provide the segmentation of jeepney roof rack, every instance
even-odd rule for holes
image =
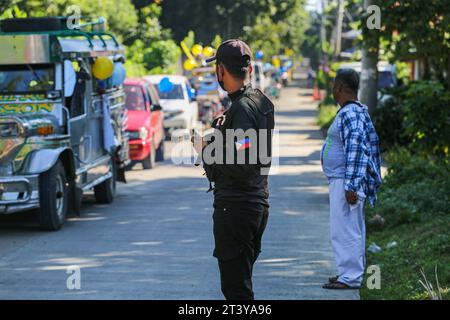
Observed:
[[[12,18],[0,20],[0,35],[27,35],[46,34],[51,36],[72,38],[75,37],[84,37],[88,42],[90,48],[94,48],[93,40],[97,37],[101,42],[104,48],[107,48],[107,43],[104,37],[109,37],[114,43],[115,47],[119,48],[120,46],[115,36],[101,29],[105,24],[105,19],[101,17],[96,20],[76,25],[72,25],[68,23],[69,17],[62,17],[29,18]],[[91,27],[91,31],[81,30],[90,27]]]

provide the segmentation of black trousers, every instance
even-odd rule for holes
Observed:
[[[221,290],[227,300],[253,300],[254,296],[252,286],[252,276],[253,266],[261,250],[261,239],[267,223],[268,215],[268,207],[257,203],[234,203],[224,204],[214,204],[215,209],[213,214],[215,244],[214,255],[218,260],[221,280]]]

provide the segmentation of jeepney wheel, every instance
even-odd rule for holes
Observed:
[[[151,148],[151,150],[148,156],[142,162],[143,169],[146,170],[151,169],[155,167],[156,158],[155,154],[156,154],[155,148],[154,141],[152,141]]]
[[[156,151],[156,159],[154,159],[158,162],[164,161],[164,139],[162,139],[158,148]]]
[[[112,163],[111,167],[112,173],[112,177],[106,180],[94,187],[94,195],[97,203],[104,204],[109,204],[113,202],[115,196],[116,190],[116,178],[117,174],[116,169],[116,164],[114,159],[111,159]]]
[[[64,167],[59,159],[52,168],[46,172],[42,173],[39,177],[39,194],[40,198],[39,219],[40,226],[42,229],[52,231],[59,230],[62,226],[66,218],[68,203],[69,188]]]

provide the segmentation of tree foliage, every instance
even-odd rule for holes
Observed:
[[[266,56],[275,53],[285,47],[293,47],[298,51],[304,39],[304,32],[308,21],[306,12],[304,8],[305,0],[250,0],[245,1],[223,0],[193,0],[189,1],[179,0],[163,1],[162,22],[163,26],[171,29],[175,38],[180,42],[186,35],[186,30],[194,30],[198,42],[205,44],[212,43],[215,35],[219,35],[222,39],[235,38],[240,38],[248,41],[254,50],[261,49],[265,50]]]
[[[108,24],[108,28],[120,41],[126,45],[126,52],[128,60],[126,64],[128,75],[135,76],[158,72],[170,73],[174,72],[180,54],[180,50],[171,38],[170,30],[162,28],[160,23],[161,7],[152,0],[123,0],[119,1],[111,0],[30,0],[26,1],[9,1],[7,6],[5,1],[0,2],[0,14],[1,18],[20,17],[31,17],[62,16],[72,14],[67,9],[73,5],[77,5],[81,10],[81,14],[84,19],[101,17],[105,18]]]
[[[405,61],[418,60],[424,62],[423,78],[427,80],[430,79],[435,79],[446,85],[447,89],[450,88],[450,8],[448,0],[405,0],[401,1],[395,0],[385,0],[377,2],[381,9],[381,17],[382,27],[380,31],[380,36],[385,44],[382,49],[386,51],[391,60],[401,60]]]

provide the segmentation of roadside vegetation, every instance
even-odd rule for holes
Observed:
[[[317,123],[321,128],[322,130],[326,132],[332,123],[334,119],[338,109],[338,106],[334,104],[328,103],[330,104],[319,104],[319,110],[317,118]]]

